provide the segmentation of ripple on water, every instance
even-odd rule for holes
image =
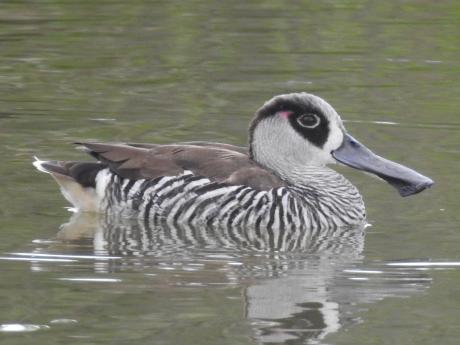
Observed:
[[[67,278],[57,278],[56,280],[64,281],[77,282],[97,283],[117,283],[122,281],[121,279],[113,278],[88,278],[84,277],[74,278],[73,277],[69,278],[65,277]]]
[[[0,332],[9,332],[13,333],[26,332],[30,332],[37,331],[43,329],[49,329],[50,327],[46,325],[25,324],[1,324],[0,327]]]
[[[78,323],[78,321],[73,319],[68,319],[62,318],[64,319],[55,319],[50,321],[49,323],[52,324],[71,324]]]
[[[375,125],[394,126],[410,128],[430,129],[451,130],[460,130],[460,123],[456,122],[446,123],[418,123],[398,122],[382,120],[375,121],[356,119],[352,120],[343,120],[343,122],[348,123],[370,125]]]
[[[451,261],[439,262],[431,262],[416,261],[412,262],[391,262],[386,264],[387,266],[402,267],[409,267],[426,269],[431,268],[441,268],[460,267],[460,262]]]

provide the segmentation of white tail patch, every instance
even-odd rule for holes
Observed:
[[[43,164],[49,162],[41,160],[34,156],[35,160],[33,164],[39,171],[50,174],[55,180],[59,184],[61,192],[66,199],[79,211],[86,212],[98,212],[99,208],[99,199],[94,188],[88,187],[84,187],[81,185],[70,176],[65,175],[51,171],[42,166]]]
[[[45,161],[43,161],[38,158],[39,157],[34,156],[35,161],[32,163],[36,169],[42,172],[47,173],[51,173],[44,168],[43,168],[42,164],[47,162]]]

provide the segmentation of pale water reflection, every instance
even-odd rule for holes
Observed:
[[[45,325],[22,324],[1,324],[0,327],[0,332],[12,333],[21,332],[32,332],[49,328],[49,326]]]
[[[430,287],[431,279],[427,272],[403,263],[369,262],[364,264],[362,255],[366,226],[338,229],[327,232],[300,232],[278,229],[276,234],[260,237],[249,232],[242,238],[235,229],[200,229],[183,226],[175,228],[171,227],[146,225],[142,220],[118,219],[94,214],[76,213],[62,227],[50,244],[36,246],[31,252],[10,253],[5,259],[30,261],[30,269],[35,272],[52,271],[55,264],[65,262],[67,266],[59,268],[57,280],[73,284],[121,284],[121,289],[130,288],[136,289],[154,279],[152,294],[157,284],[165,284],[176,288],[183,287],[209,289],[233,286],[241,290],[242,298],[232,301],[242,307],[253,337],[260,343],[317,344],[328,335],[362,321],[357,313],[368,304],[376,302],[388,297],[407,297]],[[142,272],[146,280],[137,278],[135,282],[121,277],[122,273]],[[85,274],[79,272],[83,264]],[[93,274],[87,269],[93,266]],[[275,242],[272,235],[279,239]],[[66,253],[71,248],[71,253]]]

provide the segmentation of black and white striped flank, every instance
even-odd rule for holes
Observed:
[[[176,176],[167,176],[146,180],[133,180],[125,179],[105,168],[98,173],[96,187],[100,200],[99,208],[110,214],[121,214],[126,217],[142,218],[146,225],[162,223],[171,226],[185,224],[191,227],[208,226],[233,229],[252,227],[256,230],[286,228],[295,228],[318,229],[333,228],[362,223],[365,218],[364,206],[358,191],[345,178],[334,172],[326,176],[323,171],[317,175],[324,178],[315,178],[311,185],[299,185],[275,188],[268,190],[257,190],[247,186],[234,186],[211,181],[207,178],[197,176],[188,171]],[[235,231],[235,236],[244,238],[249,235]],[[274,236],[273,241],[280,240]]]

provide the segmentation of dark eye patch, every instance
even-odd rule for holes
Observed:
[[[327,140],[329,135],[329,122],[321,112],[317,111],[312,111],[308,112],[299,112],[290,117],[289,120],[294,129],[301,135],[306,139],[316,146],[322,148]]]

